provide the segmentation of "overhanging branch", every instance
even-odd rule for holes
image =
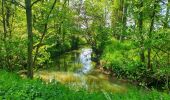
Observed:
[[[35,4],[40,1],[43,1],[41,0],[38,0],[34,1],[31,5],[31,7]]]

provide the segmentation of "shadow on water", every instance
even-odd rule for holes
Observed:
[[[78,89],[82,88],[86,89],[90,91],[100,91],[102,90],[112,92],[124,92],[128,89],[126,89],[126,85],[122,84],[116,80],[110,80],[109,76],[101,73],[102,72],[96,71],[98,70],[94,68],[95,63],[91,61],[91,56],[92,50],[88,48],[83,48],[83,49],[70,52],[63,55],[57,58],[56,59],[53,67],[52,67],[47,70],[40,70],[36,72],[35,73],[35,77],[39,77],[46,81],[46,82],[50,82],[53,80],[55,80],[61,83],[66,84],[72,88],[74,88]]]

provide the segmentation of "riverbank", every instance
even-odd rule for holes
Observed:
[[[106,73],[109,73],[109,75],[116,77],[119,79],[124,79],[131,82],[132,83],[134,83],[143,87],[149,88],[149,89],[153,88],[169,93],[170,88],[169,90],[170,84],[169,85],[170,76],[170,67],[166,66],[160,64],[160,65],[153,64],[152,69],[148,69],[146,62],[144,63],[143,63],[140,61],[139,50],[133,48],[135,47],[132,41],[126,40],[123,42],[119,42],[119,41],[115,39],[105,48],[104,52],[105,52],[101,58],[101,64],[100,68]]]
[[[141,89],[131,89],[126,92],[122,93],[109,93],[104,91],[98,92],[90,92],[83,90],[75,90],[71,89],[68,87],[59,83],[54,82],[56,81],[47,84],[42,81],[38,79],[31,80],[29,79],[23,79],[19,76],[15,74],[0,70],[0,99],[16,100],[21,99],[26,100],[24,99],[33,100],[45,100],[49,99],[54,100],[113,100],[111,99],[118,100],[169,100],[170,98],[170,96],[167,94],[158,92],[154,90],[150,91],[145,91]]]

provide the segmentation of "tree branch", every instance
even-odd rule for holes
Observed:
[[[18,0],[12,0],[7,2],[10,2],[23,8],[26,9],[26,7],[20,3],[18,2],[16,1]]]
[[[46,21],[44,25],[44,30],[40,39],[39,44],[38,43],[35,51],[35,54],[33,62],[33,65],[35,65],[35,61],[36,61],[38,55],[39,49],[42,43],[46,33],[48,29],[48,23],[50,16],[50,15],[52,12],[54,8],[57,1],[58,0],[55,0],[51,8],[49,13],[48,14],[46,18]]]
[[[40,1],[43,1],[41,0],[38,0],[34,1],[31,5],[31,7],[35,4]]]

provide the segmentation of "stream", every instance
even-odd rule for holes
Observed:
[[[53,64],[52,67],[50,67],[46,69],[39,70],[35,72],[35,77],[38,77],[46,81],[46,82],[50,82],[54,80],[66,85],[74,89],[83,89],[91,91],[99,91],[118,92],[124,92],[127,90],[127,86],[126,83],[123,82],[113,78],[108,75],[104,74],[98,69],[94,67],[95,65],[95,63],[91,61],[91,56],[92,50],[89,48],[82,48],[82,49],[69,52],[62,55],[57,58],[56,59]]]

